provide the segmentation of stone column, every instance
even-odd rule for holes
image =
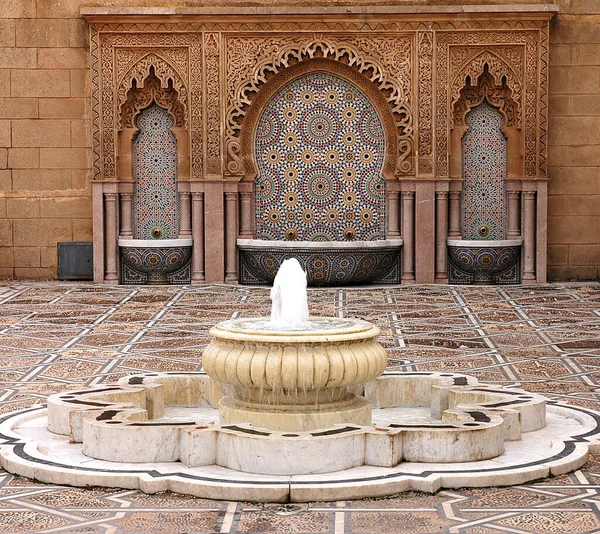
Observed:
[[[507,191],[508,203],[508,230],[507,235],[508,239],[514,239],[520,237],[519,216],[519,209],[520,191]]]
[[[523,281],[536,281],[535,270],[535,207],[536,195],[535,191],[523,191],[524,203],[524,219],[523,266]]]
[[[188,238],[192,237],[191,221],[190,210],[190,193],[186,191],[179,191],[180,215],[180,227],[179,238]]]
[[[414,191],[402,191],[402,227],[403,249],[403,265],[402,282],[412,283],[415,280],[414,271],[414,201],[415,195]]]
[[[449,191],[449,201],[450,221],[448,233],[448,238],[453,239],[461,239],[460,224],[460,203],[461,191]]]
[[[192,192],[192,228],[193,246],[192,269],[192,282],[205,282],[204,252],[204,193],[200,192]]]
[[[400,236],[399,221],[399,192],[395,191],[390,191],[388,194],[388,208],[387,215],[388,213],[387,222],[388,226],[387,231],[387,238],[395,238]]]
[[[236,255],[236,248],[238,213],[237,215],[238,205],[238,192],[226,192],[225,195],[226,237],[226,267],[225,282],[238,282],[238,277]]]
[[[241,219],[240,238],[248,239],[252,239],[253,235],[252,230],[252,193],[248,192],[240,192],[241,200],[240,204],[241,214]]]
[[[205,179],[204,184],[204,235],[206,246],[210,250],[210,254],[206,253],[204,258],[205,270],[205,281],[208,283],[215,283],[224,282],[225,265],[224,263],[225,249],[224,182],[221,180],[210,181]]]
[[[132,225],[132,193],[120,193],[120,212],[121,216],[120,219],[121,225],[120,236],[123,238],[133,238]]]
[[[104,195],[105,201],[106,219],[105,226],[106,268],[105,281],[111,283],[118,282],[117,267],[117,211],[118,193],[107,193]]]
[[[414,223],[414,242],[418,244],[418,248],[414,245],[414,269],[415,281],[418,283],[435,283],[435,252],[436,248],[435,233],[435,194],[436,184],[434,180],[425,179],[423,180],[415,180]]]
[[[447,282],[447,243],[446,243],[448,232],[448,191],[436,191],[436,271],[435,276],[436,282]]]

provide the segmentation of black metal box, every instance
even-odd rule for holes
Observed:
[[[93,280],[93,244],[90,242],[57,242],[58,260],[58,280]]]

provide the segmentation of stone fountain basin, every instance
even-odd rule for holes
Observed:
[[[240,284],[263,285],[272,284],[279,267],[284,260],[294,257],[298,260],[307,274],[308,284],[312,286],[330,286],[374,283],[383,284],[401,284],[401,255],[403,239],[394,239],[367,241],[282,241],[251,239],[237,239],[240,256]]]
[[[472,283],[495,283],[494,277],[500,273],[508,270],[515,266],[520,260],[521,247],[523,239],[503,240],[475,240],[447,239],[449,259],[456,267],[472,276]]]
[[[120,251],[120,259],[131,269],[144,273],[147,277],[147,283],[168,283],[167,275],[175,272],[184,267],[191,257],[193,242],[193,238],[163,239],[128,239],[118,238],[118,244]]]
[[[378,328],[363,320],[328,318],[313,318],[302,328],[279,331],[271,327],[268,318],[226,320],[212,328],[209,333],[214,338],[203,354],[203,369],[215,380],[229,387],[229,393],[218,402],[222,422],[246,421],[258,426],[280,431],[304,431],[328,427],[338,423],[353,423],[357,425],[368,425],[371,421],[371,407],[369,402],[349,388],[369,382],[384,372],[387,363],[386,352],[376,340],[380,333]]]
[[[429,372],[407,373],[389,372],[365,385],[363,394],[373,403],[373,425],[363,426],[344,424],[308,432],[280,432],[254,427],[245,423],[220,424],[216,407],[221,392],[218,384],[202,373],[151,373],[123,378],[116,384],[50,396],[47,407],[36,406],[0,417],[0,462],[7,471],[53,484],[137,488],[148,493],[170,490],[205,498],[277,502],[290,501],[342,500],[387,495],[410,490],[434,492],[441,488],[481,487],[518,484],[552,475],[556,476],[581,467],[587,460],[588,452],[600,452],[600,414],[577,406],[561,405],[520,389],[485,386],[462,374]]]

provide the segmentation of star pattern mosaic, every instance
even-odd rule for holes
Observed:
[[[168,493],[147,495],[135,490],[103,488],[73,488],[40,483],[0,471],[0,533],[208,533],[459,534],[600,533],[600,456],[594,454],[585,467],[573,473],[510,488],[460,489],[432,494],[410,492],[388,497],[355,501],[272,504],[215,501]],[[382,328],[381,341],[388,354],[388,369],[412,371],[439,370],[462,371],[494,385],[515,385],[565,403],[600,411],[600,284],[467,287],[424,285],[308,290],[312,315],[365,318]],[[98,286],[91,284],[38,283],[6,283],[0,290],[0,414],[39,404],[51,393],[111,382],[125,375],[147,371],[199,371],[202,354],[209,341],[208,329],[222,319],[266,315],[270,311],[269,289],[226,285],[180,286]]]
[[[177,141],[171,129],[174,124],[174,120],[166,109],[154,104],[141,112],[137,120],[139,131],[133,145],[133,164],[135,185],[133,198],[134,238],[139,239],[176,239],[179,234],[179,202],[177,185],[178,167]],[[153,235],[153,229],[160,229],[161,236]]]
[[[468,113],[466,117],[467,130],[462,139],[463,185],[461,204],[461,233],[463,239],[476,240],[485,240],[506,239],[506,188],[507,164],[507,141],[501,130],[505,120],[498,110],[484,101]]]
[[[366,95],[351,83],[330,73],[316,72],[298,78],[284,87],[268,102],[259,119],[255,139],[255,150],[259,172],[256,182],[256,238],[270,240],[300,240],[313,241],[374,240],[383,239],[385,234],[384,213],[385,183],[381,173],[385,152],[385,137],[382,123],[376,110]]]

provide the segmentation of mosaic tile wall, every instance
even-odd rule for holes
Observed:
[[[504,121],[502,114],[485,101],[470,111],[466,117],[468,129],[463,137],[462,148],[463,188],[461,202],[461,233],[463,239],[478,240],[487,240],[506,239],[506,187],[507,165],[507,141],[501,131]]]
[[[305,240],[310,241],[379,240],[385,238],[385,183],[381,173],[385,152],[385,140],[383,127],[379,115],[370,100],[356,86],[337,76],[324,72],[314,72],[296,79],[280,90],[268,103],[259,119],[255,139],[255,150],[259,174],[256,180],[256,238],[268,240]]]
[[[177,184],[178,164],[177,140],[171,130],[175,121],[164,108],[155,104],[141,112],[137,120],[138,134],[133,145],[133,171],[135,183],[133,202],[133,231],[135,239],[170,239],[177,238],[179,234],[179,204]],[[161,236],[153,235],[153,229],[160,229]]]

